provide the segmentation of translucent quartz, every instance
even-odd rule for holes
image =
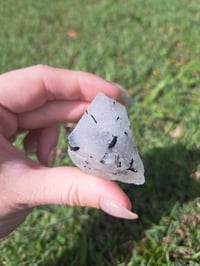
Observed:
[[[112,180],[117,180],[126,183],[142,184],[145,182],[144,173],[144,167],[135,144],[131,133],[129,121],[125,107],[116,101],[108,97],[101,93],[99,93],[94,99],[68,138],[68,152],[73,163],[83,171],[90,174]]]

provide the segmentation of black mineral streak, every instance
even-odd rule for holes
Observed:
[[[116,145],[117,141],[117,136],[114,136],[108,147],[110,149],[112,148]]]
[[[95,118],[91,113],[90,115],[92,119],[93,119],[96,124],[97,124],[97,120]]]
[[[132,157],[130,164],[130,167],[126,170],[129,170],[136,173],[137,172],[139,172],[133,167],[133,163],[134,161]]]
[[[119,160],[119,155],[115,156],[115,165],[117,165],[117,169],[119,167],[121,167],[121,162]]]
[[[134,167],[130,167],[126,170],[129,170],[136,173],[138,172]]]
[[[117,166],[117,168],[121,168],[121,163],[122,162],[118,161]]]
[[[100,162],[101,164],[105,164],[105,163],[104,159],[101,159]]]
[[[69,144],[69,146],[70,150],[75,151],[75,152],[79,150],[81,148],[78,146],[74,146],[74,147]]]
[[[100,161],[100,163],[105,164],[105,161],[107,156],[107,152],[106,151],[103,157]]]

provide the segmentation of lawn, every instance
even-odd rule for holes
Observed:
[[[154,266],[168,265],[181,266],[185,265],[198,266],[200,261],[200,84],[200,6],[198,0],[170,0],[166,1],[156,0],[87,0],[61,1],[45,0],[41,1],[29,0],[6,0],[0,2],[0,73],[30,65],[41,63],[59,67],[88,71],[99,75],[107,79],[122,84],[129,92],[132,102],[127,108],[131,124],[131,128],[145,166],[146,183],[142,186],[118,184],[126,191],[132,202],[134,211],[140,215],[138,221],[127,221],[111,217],[100,211],[87,208],[78,208],[51,206],[36,208],[16,231],[0,243],[0,265],[13,266],[53,265],[120,266],[145,265]],[[66,147],[64,131],[62,131],[58,148],[60,155],[56,163],[60,165],[70,164],[66,154]]]

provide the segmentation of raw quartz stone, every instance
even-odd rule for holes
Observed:
[[[116,101],[108,97],[101,93],[99,93],[94,99],[68,138],[68,152],[71,159],[76,166],[86,173],[112,180],[117,180],[126,183],[142,184],[145,182],[144,173],[144,167],[135,145],[133,139],[129,125],[130,125],[125,107]]]

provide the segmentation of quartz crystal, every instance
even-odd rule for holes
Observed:
[[[96,96],[74,129],[68,137],[68,152],[71,159],[76,166],[86,173],[112,180],[117,180],[126,183],[142,184],[145,182],[144,173],[144,167],[135,144],[131,133],[129,120],[127,114],[126,109],[123,105],[99,92]]]

